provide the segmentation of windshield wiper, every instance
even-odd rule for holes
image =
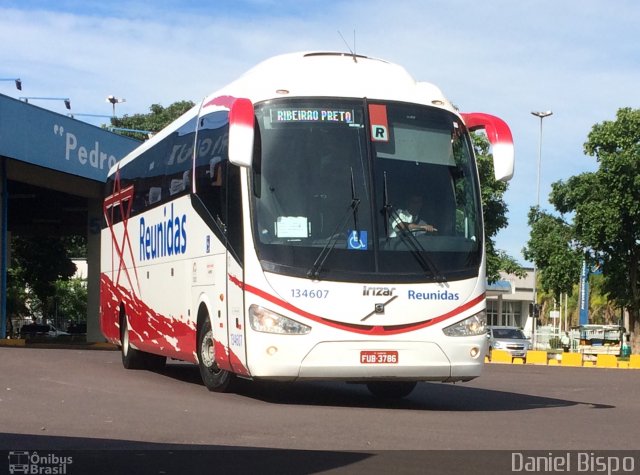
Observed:
[[[338,232],[343,229],[347,222],[351,212],[353,213],[354,225],[354,230],[357,234],[359,240],[358,221],[358,216],[357,211],[361,200],[355,196],[355,184],[353,174],[353,169],[351,169],[351,191],[352,197],[349,205],[345,212],[344,216],[337,226],[327,242],[316,258],[312,267],[307,273],[308,278],[317,279],[327,258],[335,246],[337,239],[343,235]]]
[[[427,252],[410,230],[404,226],[397,228],[397,234],[410,249],[410,253],[414,256],[424,271],[430,272],[436,282],[446,282],[446,278],[442,275],[433,261]],[[387,186],[387,173],[383,171],[383,193],[385,221],[385,231],[388,240],[390,236],[389,226],[391,221],[396,222],[402,222],[401,218],[389,200]]]
[[[353,167],[350,167],[351,192],[352,201],[351,206],[353,210],[354,230],[356,235],[358,242],[360,238],[358,222],[358,207],[360,200],[356,197],[355,186],[355,182],[353,174]],[[354,207],[354,202],[357,200],[359,202]]]

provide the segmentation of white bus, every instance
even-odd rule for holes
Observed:
[[[372,394],[399,398],[410,393],[419,381],[468,381],[480,375],[486,350],[485,309],[485,253],[478,176],[469,130],[485,128],[493,149],[496,179],[509,179],[513,172],[513,144],[508,126],[497,117],[478,113],[462,114],[431,84],[416,81],[401,67],[381,60],[350,54],[315,52],[280,55],[265,61],[203,101],[122,160],[110,172],[106,186],[101,266],[101,328],[106,339],[120,346],[125,368],[162,367],[167,357],[197,363],[207,389],[227,392],[236,377],[259,380],[337,380],[366,383]]]

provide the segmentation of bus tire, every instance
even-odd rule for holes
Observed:
[[[144,369],[146,365],[144,359],[142,352],[131,347],[129,339],[129,327],[127,317],[123,310],[121,311],[120,322],[121,352],[123,366],[127,369]]]
[[[213,335],[211,324],[207,316],[202,323],[198,333],[197,351],[198,359],[198,364],[202,380],[207,389],[214,392],[227,392],[231,390],[234,374],[218,367],[215,357],[215,351]]]
[[[385,381],[376,381],[367,383],[368,390],[375,396],[386,399],[398,399],[406,397],[413,391],[417,384],[415,381],[399,381],[395,382]]]

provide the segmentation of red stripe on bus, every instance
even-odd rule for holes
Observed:
[[[234,276],[229,275],[229,280],[242,289],[266,300],[281,307],[318,323],[349,332],[368,335],[392,335],[411,332],[428,327],[454,317],[475,306],[485,299],[485,292],[462,305],[444,314],[430,319],[415,323],[391,326],[372,326],[348,324],[335,321],[307,312],[283,300],[264,291],[243,282]]]

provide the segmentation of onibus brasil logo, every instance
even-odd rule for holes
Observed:
[[[73,457],[67,456],[59,456],[51,453],[41,454],[37,452],[21,451],[9,451],[8,456],[9,474],[36,474],[63,475],[68,473],[67,466],[73,464]]]

